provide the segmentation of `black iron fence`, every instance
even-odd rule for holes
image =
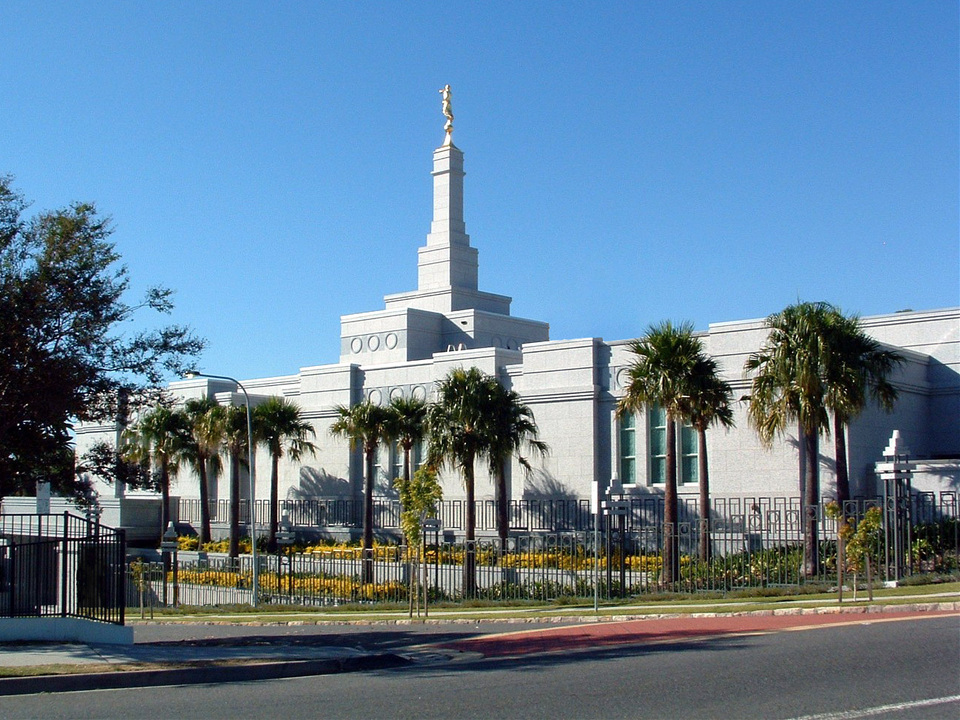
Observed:
[[[788,526],[797,524],[801,514],[800,498],[775,496],[721,497],[711,498],[711,524],[714,529],[735,531],[747,527],[761,531],[771,525]],[[560,498],[510,500],[509,505],[510,528],[513,533],[540,532],[593,531],[595,519],[589,500]],[[302,531],[336,528],[357,528],[362,526],[363,500],[318,497],[307,499],[289,499],[279,501],[279,515],[287,514],[292,525]],[[938,493],[915,493],[911,496],[909,514],[915,524],[960,516],[957,491]],[[625,522],[626,529],[646,529],[652,524],[662,523],[664,504],[662,495],[623,497],[628,506]],[[398,500],[377,496],[373,502],[375,528],[399,531],[400,504]],[[437,515],[444,530],[464,530],[465,500],[447,500],[439,503]],[[490,500],[476,501],[476,529],[485,533],[497,530],[497,502]],[[701,518],[698,497],[681,497],[678,503],[679,523],[696,524]],[[179,521],[198,527],[200,520],[200,500],[182,498],[179,502]],[[228,523],[230,502],[225,499],[209,503],[211,522],[221,524]],[[858,516],[867,508],[880,503],[881,499],[860,498],[846,502],[845,516]],[[257,525],[264,525],[269,517],[269,500],[258,500],[255,505]],[[240,500],[241,524],[249,524],[249,501]]]
[[[524,499],[511,501],[509,515],[512,529],[516,531],[541,531],[584,530],[593,528],[589,500],[575,499]],[[279,512],[289,516],[291,523],[299,527],[332,528],[356,528],[362,526],[363,512],[363,500],[323,497],[280,501]],[[373,500],[374,523],[379,529],[398,530],[401,507],[398,499],[378,497]],[[441,501],[438,508],[438,517],[446,529],[462,530],[465,515],[464,500]],[[496,530],[497,503],[488,500],[476,502],[477,530]],[[179,502],[179,521],[198,526],[201,520],[200,500],[181,498]],[[230,500],[217,500],[209,503],[211,523],[224,524],[229,522]],[[269,501],[259,500],[255,503],[257,524],[265,523],[269,517]],[[241,499],[239,509],[241,524],[249,524],[249,502]]]
[[[42,617],[47,616],[76,617],[119,624],[124,622],[125,539],[123,531],[104,526],[92,520],[65,513],[61,515],[0,515],[0,617]]]
[[[257,593],[261,602],[306,605],[338,605],[346,603],[407,602],[416,583],[423,586],[432,600],[503,599],[607,598],[656,592],[727,592],[777,586],[828,585],[838,582],[838,521],[817,506],[816,574],[810,574],[804,558],[804,517],[798,500],[787,498],[715,498],[709,525],[700,519],[695,503],[682,503],[681,522],[671,526],[663,523],[662,500],[630,500],[625,515],[602,517],[601,528],[558,532],[514,532],[506,542],[493,538],[472,543],[444,542],[442,530],[427,533],[425,547],[380,546],[365,557],[359,547],[313,546],[310,551],[259,556]],[[870,562],[865,566],[848,568],[847,583],[863,583],[871,571],[873,580],[890,580],[921,572],[956,572],[960,563],[960,526],[956,493],[915,495],[903,514],[884,512],[884,499],[850,501],[843,509],[843,515],[856,528],[873,506],[884,522],[862,543]],[[176,590],[172,588],[173,575],[153,579],[147,592],[157,602],[169,604],[173,598],[190,605],[251,603],[253,575],[249,556],[232,559],[221,555],[180,552]],[[672,577],[664,573],[664,549],[669,543],[678,549],[679,561]],[[472,581],[465,583],[464,564],[468,555],[476,566]],[[447,519],[457,523],[462,504],[450,502]],[[362,582],[364,563],[373,566],[373,582]],[[893,543],[905,546],[902,558],[889,549]],[[565,507],[579,511],[579,504]]]

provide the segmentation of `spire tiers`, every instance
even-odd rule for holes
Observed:
[[[549,341],[549,326],[545,323],[510,316],[511,297],[478,290],[478,250],[470,245],[463,214],[464,186],[464,156],[451,140],[453,119],[448,86],[444,90],[445,142],[433,152],[433,216],[425,244],[418,249],[418,286],[416,290],[384,296],[385,310],[342,316],[341,321],[341,363],[358,364],[373,363],[378,364],[417,361],[435,357],[452,349],[496,348],[514,352],[524,344]]]
[[[418,292],[444,289],[478,291],[478,252],[470,244],[463,218],[463,152],[451,144],[436,149],[433,154],[433,173],[434,203],[431,230],[426,239],[426,245],[418,250]]]
[[[434,193],[433,219],[431,225],[431,231],[427,238],[427,245],[454,243],[469,245],[469,238],[466,233],[463,215],[463,196],[464,160],[462,151],[452,144],[439,147],[433,152],[434,168],[432,172]]]

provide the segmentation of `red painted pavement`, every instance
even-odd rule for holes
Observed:
[[[932,611],[916,611],[766,615],[749,614],[737,616],[684,617],[614,621],[601,621],[578,625],[535,629],[472,638],[433,646],[437,648],[481,654],[485,657],[499,657],[588,649],[621,645],[643,645],[724,636],[774,632],[836,625],[859,624],[931,617],[954,616],[960,618],[960,613],[953,611]]]

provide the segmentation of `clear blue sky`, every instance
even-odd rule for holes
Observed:
[[[798,300],[826,300],[863,315],[953,306],[960,302],[958,4],[952,1],[854,2],[382,2],[48,2],[5,0],[0,6],[0,170],[12,174],[37,211],[89,199],[115,220],[115,241],[130,269],[136,290],[159,283],[176,289],[177,320],[210,340],[201,364],[204,370],[246,378],[295,373],[302,367],[339,360],[339,315],[383,308],[382,295],[416,289],[416,253],[430,227],[432,151],[443,139],[438,88],[449,82],[454,90],[455,142],[466,154],[466,228],[480,252],[480,289],[513,296],[513,314],[551,323],[551,338],[631,338],[659,319],[691,320],[699,330],[713,322],[762,317]]]

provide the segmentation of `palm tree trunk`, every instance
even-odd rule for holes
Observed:
[[[806,578],[813,579],[818,575],[819,565],[818,526],[819,484],[818,480],[819,450],[819,433],[815,431],[804,430],[801,440],[805,457],[804,500],[803,514],[804,518],[804,574]]]
[[[169,476],[169,471],[166,462],[161,462],[160,469],[161,510],[161,535],[165,533],[171,518],[170,507]]]
[[[701,519],[700,536],[700,559],[704,562],[709,561],[711,549],[711,534],[710,529],[711,513],[706,435],[706,428],[698,428],[698,465],[699,487],[699,499]]]
[[[664,502],[663,558],[662,583],[668,587],[672,586],[679,578],[678,507],[676,440],[676,421],[668,416],[666,424],[666,476]]]
[[[166,461],[162,461],[160,465],[160,482],[161,500],[161,538],[165,532],[170,520],[169,473]],[[164,578],[170,570],[172,561],[172,554],[164,551],[162,555],[163,562]],[[164,590],[164,598],[166,598],[166,590]]]
[[[362,568],[362,583],[367,584],[374,582],[373,543],[373,500],[374,478],[374,455],[376,451],[376,446],[365,448],[364,514],[363,523],[362,551],[363,555]]]
[[[497,513],[497,520],[498,534],[501,541],[501,549],[505,549],[509,534],[509,502],[507,498],[507,488],[506,475],[504,463],[500,463],[497,468],[496,479]]]
[[[279,504],[278,491],[279,455],[272,453],[271,458],[270,504],[269,517],[268,548],[268,552],[275,553],[277,549],[276,537],[278,524],[278,508]]]
[[[239,555],[240,500],[240,461],[236,452],[231,452],[230,465],[230,493],[229,544],[229,557],[236,559]]]
[[[210,524],[209,493],[207,475],[207,459],[201,459],[197,466],[199,477],[199,496],[201,520],[200,535],[198,548],[202,548],[204,544],[210,542],[211,532]]]
[[[845,423],[835,411],[834,416],[834,438],[836,465],[836,483],[837,501],[843,511],[845,502],[850,499],[850,493],[849,478],[846,449],[845,430]]]
[[[464,598],[473,598],[476,593],[476,563],[475,530],[476,521],[475,504],[474,459],[472,454],[464,464],[463,469],[466,492],[465,525],[465,550],[463,570],[463,588]]]

